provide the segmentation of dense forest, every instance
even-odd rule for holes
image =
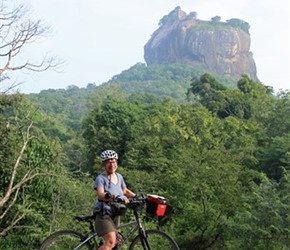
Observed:
[[[48,234],[60,229],[80,227],[72,218],[77,214],[90,214],[96,198],[93,183],[95,176],[102,171],[99,155],[106,148],[115,149],[120,155],[118,171],[123,174],[129,187],[137,192],[158,194],[169,198],[169,207],[166,215],[160,222],[161,228],[171,234],[177,241],[181,249],[287,249],[289,244],[290,160],[290,100],[289,92],[274,94],[271,88],[243,76],[238,80],[235,88],[229,87],[210,74],[205,73],[198,77],[191,77],[187,83],[188,77],[178,75],[178,67],[164,67],[159,74],[168,74],[174,68],[176,73],[170,73],[184,83],[182,97],[174,98],[168,92],[166,81],[157,88],[158,92],[143,91],[139,88],[127,92],[119,78],[126,82],[131,74],[143,74],[144,79],[150,77],[152,69],[139,64],[140,72],[135,67],[114,78],[114,82],[109,82],[101,86],[90,84],[85,88],[70,86],[66,89],[42,91],[38,94],[1,94],[0,99],[1,118],[0,123],[1,192],[0,249],[35,249]]]
[[[69,86],[65,89],[54,89],[44,90],[37,94],[22,94],[15,91],[17,83],[8,84],[10,71],[34,72],[57,68],[62,62],[48,57],[36,64],[29,60],[22,65],[12,64],[25,44],[42,40],[47,29],[40,20],[25,19],[26,10],[23,5],[9,10],[9,1],[4,1],[1,7],[0,44],[1,51],[0,84],[0,250],[21,249],[26,250],[37,249],[46,236],[58,230],[65,229],[83,230],[73,217],[78,214],[90,215],[97,196],[93,187],[95,176],[103,171],[100,162],[100,153],[106,149],[113,149],[119,153],[119,172],[123,175],[129,188],[138,193],[162,195],[170,201],[165,216],[159,220],[159,226],[174,238],[182,250],[241,250],[245,249],[262,250],[290,249],[290,215],[290,91],[274,93],[272,88],[243,75],[238,79],[230,79],[214,75],[201,69],[179,64],[157,65],[148,66],[138,63],[100,86],[90,83],[84,88]],[[152,228],[157,226],[149,221],[145,227]],[[130,212],[121,219],[126,221],[130,216]]]

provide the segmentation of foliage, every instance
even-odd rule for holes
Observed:
[[[41,91],[39,94],[31,94],[26,95],[43,114],[43,119],[37,122],[37,126],[42,129],[46,136],[58,141],[66,153],[63,157],[63,161],[68,168],[73,171],[81,169],[86,162],[83,156],[82,138],[80,137],[80,133],[82,130],[82,118],[88,111],[87,103],[90,95],[95,92],[96,88],[95,84],[88,84],[86,89],[74,86],[70,86],[66,89],[53,90],[53,89]]]
[[[0,95],[0,136],[1,140],[0,151],[0,209],[0,236],[6,239],[5,241],[0,241],[0,249],[13,249],[18,248],[23,245],[28,246],[28,249],[36,248],[40,241],[42,235],[47,234],[48,230],[54,230],[63,226],[63,216],[71,216],[79,211],[79,201],[83,198],[81,210],[86,203],[91,210],[93,201],[90,196],[82,195],[85,186],[79,181],[71,177],[72,174],[60,163],[61,148],[57,141],[49,139],[35,124],[42,120],[42,114],[33,107],[30,102],[21,95]],[[69,205],[70,203],[75,205],[72,210]],[[61,223],[61,226],[56,224]],[[80,180],[80,173],[78,177]],[[19,233],[21,229],[21,236]]]
[[[187,244],[204,247],[216,244],[226,230],[226,218],[230,218],[243,208],[238,196],[249,191],[251,181],[255,178],[259,178],[258,174],[246,168],[242,164],[246,158],[254,158],[252,145],[256,142],[250,137],[256,133],[256,126],[245,126],[242,121],[230,117],[223,120],[213,116],[208,110],[203,107],[179,104],[172,99],[158,99],[151,97],[150,102],[143,102],[144,99],[148,100],[148,95],[140,96],[133,96],[127,99],[113,98],[108,98],[91,113],[85,124],[86,130],[84,135],[86,139],[91,162],[89,165],[96,165],[99,160],[98,155],[104,148],[112,148],[119,152],[121,166],[127,166],[121,169],[132,187],[145,188],[147,193],[158,193],[171,198],[172,212],[179,216],[174,219],[179,226],[175,231],[176,236],[185,248]],[[130,180],[139,176],[147,176],[132,184]]]
[[[215,24],[219,23],[221,19],[221,17],[219,16],[215,16],[211,18],[211,21]]]
[[[269,249],[287,249],[289,236],[287,210],[289,206],[289,128],[290,120],[289,92],[282,92],[274,96],[271,88],[242,76],[233,87],[213,75],[179,65],[157,65],[148,67],[143,64],[138,64],[114,77],[109,82],[97,87],[93,83],[82,89],[72,86],[64,90],[49,90],[36,94],[27,95],[31,102],[22,95],[0,95],[0,164],[1,200],[5,196],[12,167],[21,151],[25,138],[29,138],[20,162],[16,180],[21,182],[21,177],[30,170],[42,175],[25,182],[8,212],[2,216],[8,205],[1,206],[1,230],[14,220],[14,226],[0,243],[0,249],[17,249],[27,245],[29,249],[36,248],[44,237],[55,230],[70,228],[80,229],[72,217],[78,213],[90,214],[95,198],[93,183],[95,176],[102,171],[99,155],[105,148],[115,149],[119,154],[120,158],[118,171],[124,175],[128,187],[138,193],[150,193],[162,195],[170,199],[166,216],[160,220],[160,226],[177,240],[181,249]],[[28,130],[31,137],[26,137]],[[17,215],[22,220],[16,221]]]
[[[260,122],[267,118],[267,111],[271,106],[273,101],[272,94],[272,89],[265,86],[260,83],[252,81],[248,76],[244,75],[242,77],[238,82],[238,89],[231,90],[219,82],[210,74],[206,73],[199,78],[192,78],[191,86],[188,90],[187,94],[188,98],[192,93],[195,97],[195,100],[200,103],[212,112],[222,118],[233,116],[244,119],[248,119],[252,118]],[[262,107],[266,112],[260,112]]]
[[[269,145],[261,150],[259,153],[259,166],[258,164],[259,169],[265,173],[272,179],[274,179],[278,181],[283,177],[283,172],[285,169],[289,171],[290,169],[290,133],[288,133],[281,137],[274,137]]]
[[[103,85],[103,87],[114,84],[117,86],[116,91],[124,91],[128,95],[136,93],[140,94],[145,93],[153,94],[162,97],[171,97],[181,102],[185,101],[187,89],[189,88],[190,80],[194,77],[199,77],[207,71],[200,67],[195,67],[185,64],[176,63],[172,64],[158,64],[147,66],[141,63],[139,63],[126,70],[125,70],[120,74],[115,76],[108,82]],[[215,76],[231,88],[236,88],[236,79],[231,77]]]
[[[284,171],[282,177],[279,182],[273,181],[264,176],[262,183],[258,186],[254,185],[252,195],[241,197],[243,201],[247,204],[247,210],[240,213],[230,222],[228,230],[234,235],[240,235],[239,239],[232,239],[227,242],[229,249],[244,249],[248,248],[255,249],[286,249],[289,244],[289,205],[289,190],[290,180],[288,171]]]
[[[228,25],[229,24],[231,26],[240,28],[246,32],[249,33],[250,26],[249,23],[246,22],[240,19],[236,18],[232,18],[226,21]]]

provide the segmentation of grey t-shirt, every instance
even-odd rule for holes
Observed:
[[[98,189],[96,188],[101,187],[103,188],[105,192],[110,192],[112,195],[119,196],[119,198],[124,199],[125,197],[123,193],[123,190],[126,186],[125,182],[122,175],[118,173],[116,173],[118,181],[116,184],[112,183],[110,179],[109,180],[105,172],[103,172],[103,173],[97,176],[95,180],[94,187],[94,189]],[[110,209],[110,206],[106,205],[106,203],[102,201],[97,200],[94,206],[95,209],[102,209],[107,208],[105,209]],[[107,207],[102,207],[105,206]]]

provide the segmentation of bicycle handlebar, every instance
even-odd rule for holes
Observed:
[[[147,197],[137,197],[129,199],[130,203],[129,201],[129,204],[133,204],[140,205],[145,204],[147,200]]]
[[[130,208],[135,210],[136,209],[140,206],[144,206],[147,202],[148,198],[147,196],[143,195],[140,197],[129,198],[129,202],[130,203],[124,204]],[[75,216],[75,220],[76,219],[80,221],[90,221],[94,219],[95,217],[94,213],[93,215],[86,215],[88,216],[79,215]],[[123,200],[118,198],[113,201],[114,202],[123,203]]]
[[[129,200],[129,203],[124,203],[124,200],[121,199],[117,197],[116,198],[113,202],[119,203],[123,203],[127,206],[129,207],[131,206],[133,208],[137,206],[141,206],[145,205],[147,201],[147,197],[141,196],[143,197],[136,197],[127,199]]]

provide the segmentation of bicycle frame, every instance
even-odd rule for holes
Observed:
[[[98,237],[97,233],[96,232],[91,234],[87,237],[85,237],[87,238],[83,241],[72,250],[78,250],[83,246],[89,241],[92,239],[94,239],[95,246],[96,244],[97,246],[96,237]]]
[[[143,231],[143,227],[141,219],[139,218],[139,214],[134,209],[134,212],[136,220],[121,224],[122,225],[117,226],[117,228],[118,230],[124,228],[126,228],[132,226],[132,227],[128,233],[124,236],[123,234],[123,240],[122,245],[126,243],[131,237],[135,232],[139,230],[140,237],[143,239],[144,233],[141,231]],[[83,246],[89,241],[92,239],[94,239],[94,244],[97,245],[97,243],[96,238],[100,236],[95,232],[91,232],[80,244],[76,246],[73,250],[78,250]],[[92,224],[89,226],[92,227]]]
[[[123,243],[127,242],[128,240],[131,236],[132,235],[140,228],[138,225],[138,221],[136,220],[137,221],[133,221],[122,224],[117,227],[117,229],[120,229],[125,228],[130,226],[134,226],[127,234],[125,237],[123,234],[123,241],[124,241]]]

